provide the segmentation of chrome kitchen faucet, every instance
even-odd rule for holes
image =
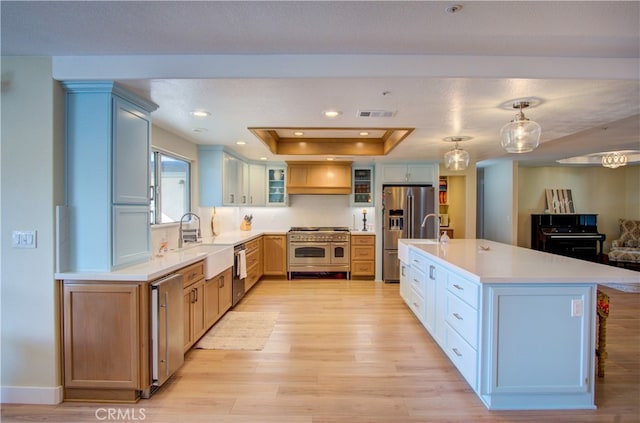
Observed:
[[[201,234],[200,219],[198,215],[192,212],[188,212],[183,215],[180,220],[179,233],[178,248],[182,248],[184,242],[197,242],[201,238]],[[186,216],[192,216],[196,218],[198,222],[198,229],[183,229],[183,221]]]
[[[436,231],[435,238],[437,240],[439,239],[440,229],[440,223],[437,214],[433,213],[428,213],[430,214],[425,215],[421,225],[423,227],[425,227],[427,220],[430,216],[434,218],[434,223],[436,227]]]

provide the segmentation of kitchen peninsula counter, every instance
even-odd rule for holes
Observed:
[[[454,365],[486,407],[493,410],[566,409],[595,409],[596,309],[597,285],[605,283],[624,284],[640,282],[640,274],[632,271],[485,240],[467,239],[451,239],[446,245],[430,240],[403,240],[399,241],[398,255],[401,262],[400,294],[407,305]]]

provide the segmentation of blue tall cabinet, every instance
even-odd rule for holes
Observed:
[[[65,155],[65,193],[67,213],[67,245],[65,271],[109,271],[148,260],[151,256],[150,237],[150,179],[149,175],[151,124],[150,113],[157,109],[157,105],[131,92],[112,82],[69,81],[61,83],[65,91],[66,122]]]

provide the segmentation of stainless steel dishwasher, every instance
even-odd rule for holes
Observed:
[[[241,244],[234,247],[234,262],[233,269],[232,292],[232,306],[235,306],[242,298],[245,294],[246,264],[246,250],[244,244]]]
[[[182,294],[183,288],[182,274],[173,274],[151,284],[151,314],[152,378],[152,391],[163,384],[184,363],[183,306]]]

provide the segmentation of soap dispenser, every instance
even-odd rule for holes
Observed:
[[[448,243],[450,239],[446,231],[443,231],[440,238],[440,242],[443,243]]]

